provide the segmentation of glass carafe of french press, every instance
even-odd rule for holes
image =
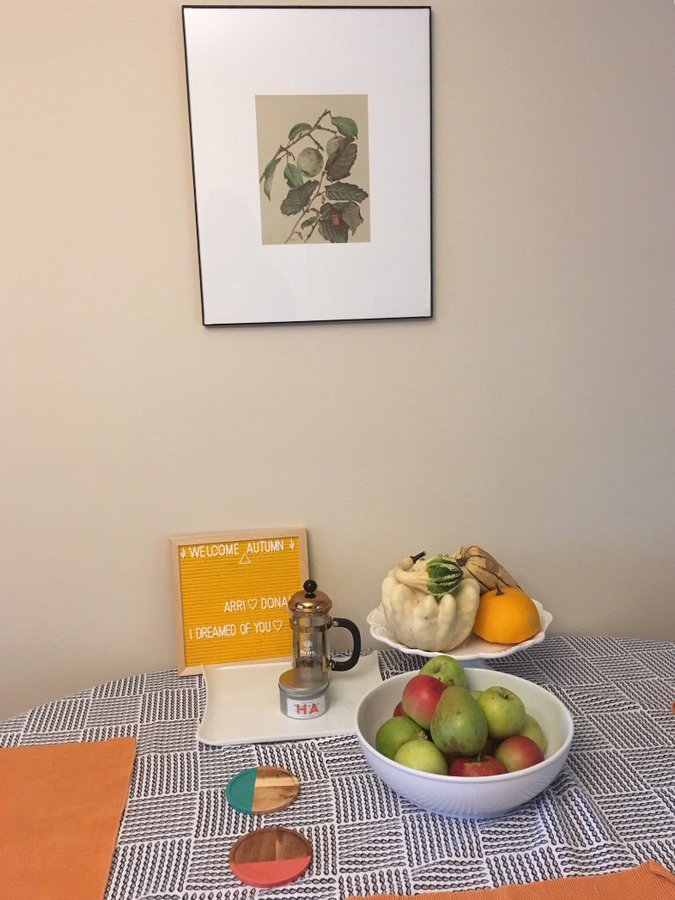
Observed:
[[[358,627],[349,619],[333,617],[329,614],[333,603],[324,592],[317,590],[317,583],[311,579],[304,582],[303,590],[293,595],[289,602],[293,640],[293,666],[297,668],[309,668],[316,669],[328,674],[330,670],[345,671],[354,667],[358,661],[361,649],[361,639]],[[344,661],[335,661],[330,658],[328,643],[328,631],[332,626],[345,628],[351,633],[353,645],[350,657]]]

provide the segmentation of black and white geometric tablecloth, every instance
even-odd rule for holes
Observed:
[[[370,770],[353,735],[234,747],[206,746],[195,739],[205,700],[201,676],[178,677],[174,670],[120,679],[35,708],[0,725],[0,746],[10,747],[44,743],[102,740],[122,736],[136,736],[138,749],[129,796],[108,883],[105,900],[340,900],[347,895],[470,889],[627,869],[651,857],[675,872],[675,666],[675,643],[600,637],[553,636],[530,649],[490,663],[491,669],[512,673],[542,685],[558,696],[574,716],[575,736],[567,765],[548,790],[510,815],[494,820],[460,821],[425,813],[391,792]],[[228,850],[240,835],[269,824],[287,825],[306,835],[313,848],[313,862],[307,874],[291,885],[265,891],[240,884],[228,870]],[[234,811],[223,797],[223,787],[240,769],[264,764],[280,765],[293,771],[301,781],[300,797],[289,809],[267,816],[250,816]],[[380,650],[380,666],[385,677],[419,668],[424,659]]]

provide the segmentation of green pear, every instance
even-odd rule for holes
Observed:
[[[520,734],[531,738],[539,747],[544,755],[546,752],[547,744],[547,740],[537,720],[529,714],[526,714],[525,723],[524,727],[520,729]]]
[[[488,737],[488,728],[486,716],[478,703],[467,689],[458,685],[450,685],[442,694],[437,704],[431,721],[430,730],[433,743],[446,755],[474,756],[481,751]]]

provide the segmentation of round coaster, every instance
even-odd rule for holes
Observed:
[[[226,799],[233,808],[241,812],[261,814],[275,812],[286,808],[293,803],[299,792],[299,781],[293,773],[283,768],[274,766],[260,766],[241,771],[231,779],[225,788]]]
[[[229,866],[234,875],[241,881],[252,886],[265,888],[283,885],[294,881],[306,871],[312,861],[312,848],[306,838],[297,832],[280,826],[260,829],[239,838],[231,849],[229,856]]]

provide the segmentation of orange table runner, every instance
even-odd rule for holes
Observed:
[[[0,749],[0,896],[17,900],[101,900],[104,895],[121,819],[127,799],[136,750],[135,738],[120,738],[101,742],[56,744]]]
[[[595,876],[579,876],[521,885],[508,885],[486,890],[435,892],[414,895],[414,900],[675,900],[675,876],[657,862],[650,860],[634,869]],[[371,900],[400,900],[404,895],[387,895],[372,896]],[[362,900],[356,896],[346,900]]]

